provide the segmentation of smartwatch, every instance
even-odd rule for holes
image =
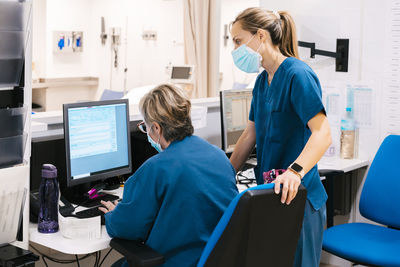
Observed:
[[[304,171],[303,167],[298,164],[294,162],[295,163],[293,163],[287,168],[290,170],[299,175],[301,179],[303,178],[305,174]]]

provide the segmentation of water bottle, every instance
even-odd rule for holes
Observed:
[[[57,178],[57,170],[55,166],[51,164],[43,164],[42,169],[42,178],[39,190],[39,196],[40,206],[38,220],[38,231],[41,233],[54,233],[59,230],[58,217],[59,188]]]
[[[355,123],[352,114],[352,110],[349,106],[347,109],[346,107],[346,116],[341,121],[341,130],[340,145],[341,143],[340,157],[346,159],[351,159],[354,157],[355,137]]]

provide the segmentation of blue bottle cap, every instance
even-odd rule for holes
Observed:
[[[346,110],[347,111],[352,111],[352,108],[351,107],[347,107]]]
[[[42,167],[42,177],[45,178],[56,178],[57,176],[57,169],[54,165],[50,164],[43,164]]]

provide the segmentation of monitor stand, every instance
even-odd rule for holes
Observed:
[[[100,191],[95,198],[90,198],[88,192],[90,190],[95,186],[98,188],[103,186],[100,184],[95,185],[88,183],[87,184],[83,184],[71,187],[64,188],[62,191],[62,195],[69,201],[74,204],[84,207],[93,207],[101,205],[100,201],[111,201],[118,200],[120,196],[105,193]]]

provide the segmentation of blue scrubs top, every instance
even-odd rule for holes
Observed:
[[[253,91],[253,97],[249,116],[249,120],[255,122],[256,134],[257,158],[256,178],[259,185],[263,183],[263,173],[272,169],[287,169],[290,164],[295,161],[302,151],[306,144],[311,134],[311,132],[307,125],[308,121],[320,112],[325,112],[321,97],[321,87],[318,78],[311,68],[303,62],[295,58],[290,57],[284,60],[275,73],[271,85],[268,85],[268,75],[265,70],[258,76]],[[321,182],[317,167],[317,164],[302,178],[302,184],[307,188],[307,197],[314,209],[318,210],[327,201],[327,195]]]
[[[123,198],[113,211],[105,214],[106,229],[110,236],[134,240],[142,240],[153,249],[165,256],[166,262],[163,266],[178,266],[183,267],[196,265],[209,238],[223,213],[231,201],[238,193],[235,181],[235,171],[223,151],[196,136],[189,136],[180,141],[173,142],[162,152],[147,160],[125,183]]]

